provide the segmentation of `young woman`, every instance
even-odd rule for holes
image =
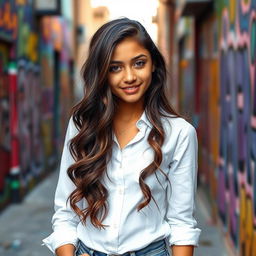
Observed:
[[[197,171],[197,136],[193,126],[173,110],[165,96],[166,76],[166,66],[163,58],[143,26],[139,22],[125,18],[109,21],[97,31],[91,40],[88,57],[83,68],[85,94],[83,98],[74,108],[68,127],[61,162],[59,179],[55,196],[55,213],[52,220],[54,232],[42,241],[58,256],[86,255],[103,256],[110,255],[163,256],[171,253],[175,256],[193,256],[193,249],[198,243],[200,231],[194,218]]]

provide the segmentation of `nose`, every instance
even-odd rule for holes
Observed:
[[[127,68],[125,72],[124,82],[130,84],[134,82],[135,80],[136,82],[137,77],[136,79],[136,75],[133,69],[132,71],[132,68]]]

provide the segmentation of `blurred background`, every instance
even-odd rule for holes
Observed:
[[[41,243],[42,239],[51,233],[51,219],[53,211],[53,197],[56,186],[60,156],[70,109],[83,95],[82,82],[80,76],[80,69],[87,55],[87,49],[90,38],[99,26],[112,19],[125,16],[140,21],[146,28],[165,57],[170,75],[168,80],[169,98],[173,105],[183,114],[190,117],[192,123],[197,129],[199,145],[199,169],[198,178],[197,217],[202,233],[199,246],[195,251],[196,256],[226,255],[255,256],[256,252],[256,0],[84,0],[0,0],[0,255],[11,256],[46,256],[52,254]]]

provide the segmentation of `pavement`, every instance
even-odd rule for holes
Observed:
[[[201,230],[200,238],[199,243],[199,247],[195,249],[194,256],[235,256],[232,250],[227,245],[226,239],[221,229],[220,225],[214,224],[211,218],[211,207],[204,193],[204,190],[199,188],[198,190],[197,197],[196,205],[197,209],[196,214],[196,218],[198,222],[198,226]]]
[[[0,213],[0,256],[52,256],[52,254],[45,246],[41,246],[42,240],[51,233],[51,219],[53,212],[53,197],[57,182],[58,172],[55,171],[33,189],[20,204],[12,204]],[[211,224],[209,206],[203,197],[203,193],[200,189],[197,198],[197,212],[196,217],[198,221],[198,227],[202,230],[200,238],[199,247],[195,249],[194,256],[233,256],[226,247],[224,241],[224,236],[220,230],[220,228]]]

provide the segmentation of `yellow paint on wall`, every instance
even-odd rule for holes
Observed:
[[[256,229],[254,228],[252,244],[252,256],[256,256]]]
[[[245,189],[242,187],[240,190],[240,224],[239,222],[240,228],[240,246],[242,252],[243,245],[245,244],[246,233],[245,231],[246,215],[246,200]]]
[[[43,137],[42,135],[45,152],[45,155],[46,157],[50,157],[53,153],[52,136],[52,121],[50,120],[46,120],[42,122],[42,131]]]
[[[244,187],[243,186],[240,190],[240,243],[239,241],[240,247],[240,255],[247,256],[256,256],[256,230],[254,229],[253,220],[253,204],[252,199],[246,196],[246,192]]]
[[[19,5],[23,5],[27,4],[27,0],[16,0],[16,4]]]
[[[245,236],[246,241],[245,252],[245,256],[251,256],[252,249],[253,231],[253,213],[252,200],[251,198],[247,198],[246,201],[246,215],[247,213],[246,220],[246,238]]]
[[[26,49],[26,54],[31,61],[33,62],[37,62],[38,60],[38,35],[34,33],[31,33],[28,37],[28,41]]]
[[[238,1],[234,0],[230,0],[229,3],[230,4],[229,7],[229,15],[230,23],[234,24],[233,23],[235,22],[236,14],[236,2]]]
[[[218,72],[219,60],[217,59],[212,59],[209,64],[210,72],[209,93],[209,110],[210,126],[209,124],[211,140],[210,146],[211,144],[211,148],[210,150],[213,161],[216,165],[217,166],[218,165],[219,147],[219,142],[220,141],[215,138],[219,138],[220,122],[220,118],[219,97],[219,76]]]

